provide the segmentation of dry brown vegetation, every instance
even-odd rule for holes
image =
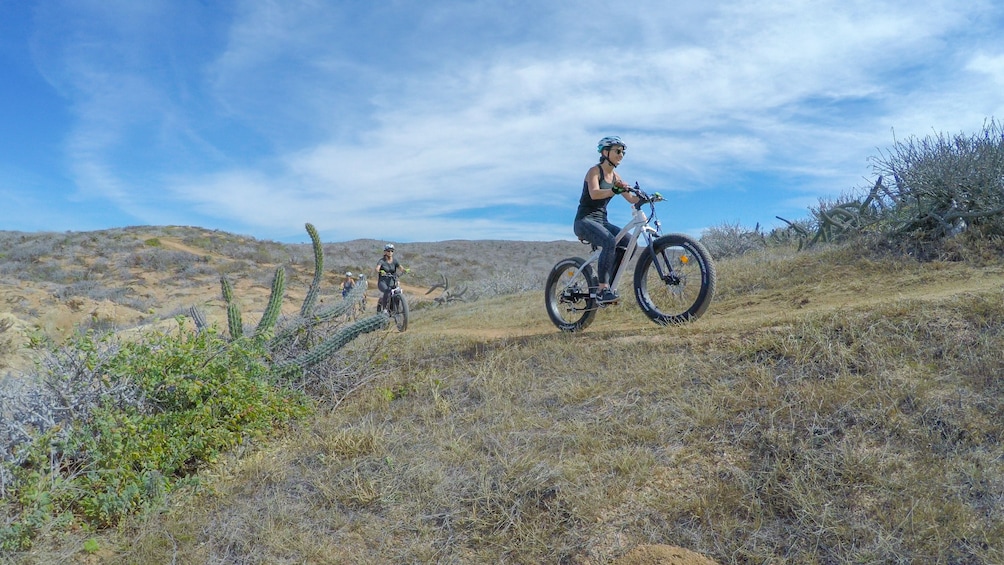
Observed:
[[[683,327],[657,328],[630,301],[602,311],[587,333],[561,334],[547,321],[540,288],[529,290],[561,256],[585,253],[578,243],[446,242],[400,245],[403,262],[415,269],[411,296],[417,301],[441,272],[474,285],[508,277],[507,294],[441,307],[415,308],[408,332],[364,336],[351,346],[362,353],[377,348],[383,354],[356,369],[370,374],[367,384],[266,444],[249,445],[201,473],[198,486],[175,491],[161,512],[137,517],[113,531],[75,533],[42,539],[30,552],[6,557],[13,563],[584,563],[660,563],[656,544],[681,546],[721,563],[1002,563],[1004,553],[1004,265],[998,252],[970,253],[971,261],[921,262],[843,247],[803,252],[764,250],[718,263],[719,296],[703,319]],[[0,338],[33,327],[60,335],[74,324],[130,330],[161,322],[197,303],[221,320],[217,276],[226,270],[254,311],[266,300],[270,269],[286,263],[292,280],[308,281],[310,254],[306,246],[286,246],[192,228],[134,228],[90,234],[58,234],[15,252],[20,268],[3,268],[2,305],[12,325]],[[330,272],[367,270],[379,252],[379,241],[325,245]],[[3,265],[14,262],[6,242]]]

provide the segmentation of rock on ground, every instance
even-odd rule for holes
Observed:
[[[718,565],[715,561],[692,551],[678,547],[666,545],[642,545],[633,549],[622,557],[614,561],[613,565]]]

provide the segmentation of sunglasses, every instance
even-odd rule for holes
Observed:
[[[621,148],[616,148],[612,151],[619,155],[623,155],[626,154],[626,150]]]

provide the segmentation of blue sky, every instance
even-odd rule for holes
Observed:
[[[811,206],[872,183],[871,158],[900,138],[980,131],[987,118],[1004,118],[1004,9],[995,1],[757,0],[606,1],[438,0],[425,1],[0,0],[0,230],[79,231],[138,225],[191,225],[282,241],[306,241],[305,221],[317,226],[326,242],[370,238],[403,242],[457,239],[573,240],[571,225],[585,170],[596,162],[595,144],[601,136],[619,134],[630,147],[619,173],[668,198],[659,211],[665,230],[693,233],[724,224],[778,226],[775,216],[803,219]],[[615,199],[610,216],[619,223],[627,217],[627,204]]]

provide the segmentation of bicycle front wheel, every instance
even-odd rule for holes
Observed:
[[[553,268],[548,277],[545,288],[545,306],[550,319],[561,331],[572,332],[584,330],[594,319],[598,305],[595,298],[591,297],[591,291],[595,291],[598,282],[590,265],[585,265],[585,259],[574,257],[561,260]]]
[[[391,305],[389,313],[395,324],[399,332],[405,332],[408,326],[409,310],[407,300],[402,296],[398,295],[391,298]]]
[[[706,311],[712,300],[716,284],[716,272],[711,256],[705,247],[693,238],[682,234],[671,234],[656,239],[642,254],[636,266],[634,277],[635,296],[641,310],[654,322],[661,325],[685,323],[697,319]]]

